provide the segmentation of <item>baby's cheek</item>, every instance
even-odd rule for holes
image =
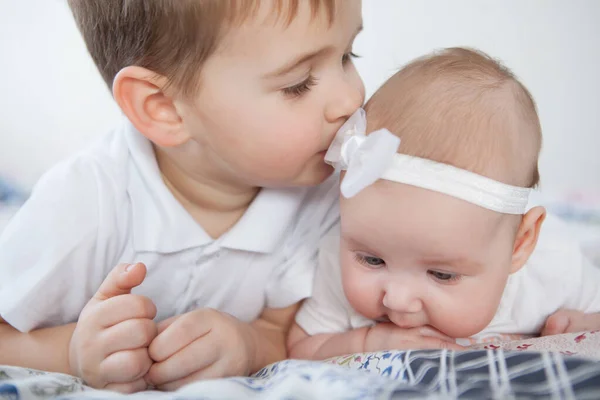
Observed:
[[[355,311],[364,316],[371,319],[375,319],[380,317],[378,300],[379,300],[378,292],[379,292],[375,284],[367,277],[359,273],[354,269],[343,274],[343,282],[344,292],[348,301]]]
[[[442,313],[437,314],[435,319],[437,320],[433,325],[446,334],[451,337],[458,338],[466,338],[474,335],[482,331],[492,320],[495,314],[497,307],[494,301],[471,301],[462,302],[453,306],[449,304]]]

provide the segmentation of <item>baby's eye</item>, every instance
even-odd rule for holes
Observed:
[[[441,281],[445,283],[452,282],[456,281],[460,279],[461,275],[450,273],[432,270],[428,270],[428,274],[435,278],[436,280]]]
[[[355,256],[356,261],[363,265],[364,265],[369,268],[377,269],[383,267],[385,264],[384,260],[380,258],[372,256],[356,253]]]

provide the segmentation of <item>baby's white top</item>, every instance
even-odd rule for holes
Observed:
[[[593,265],[583,256],[577,243],[571,242],[561,234],[561,223],[554,217],[548,216],[534,252],[524,267],[510,276],[498,309],[492,321],[484,330],[472,338],[479,340],[506,334],[531,335],[539,334],[548,316],[561,308],[576,309],[587,313],[600,312],[600,268]],[[322,241],[312,297],[305,302],[296,316],[296,321],[310,336],[325,333],[336,333],[371,325],[375,322],[357,313],[351,306],[345,296],[342,285],[339,257],[339,225],[335,225]]]
[[[336,221],[338,196],[337,177],[333,176],[320,186],[311,188],[263,189],[237,224],[218,239],[212,239],[173,196],[162,180],[151,143],[127,122],[88,150],[56,166],[44,176],[36,186],[31,197],[11,221],[0,237],[0,316],[21,331],[77,321],[81,309],[93,295],[110,270],[119,263],[144,262],[148,269],[146,280],[132,292],[150,297],[157,306],[159,320],[200,307],[216,308],[246,321],[254,320],[265,307],[286,307],[310,295],[319,241]]]

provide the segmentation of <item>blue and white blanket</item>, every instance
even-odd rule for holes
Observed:
[[[600,360],[573,357],[557,353],[486,350],[458,352],[440,350],[368,353],[340,358],[332,362],[315,362],[288,360],[271,365],[249,378],[232,378],[193,383],[173,393],[150,391],[127,395],[95,390],[85,386],[79,379],[67,375],[47,373],[20,368],[0,366],[0,399],[22,400],[27,399],[38,400],[51,398],[68,399],[147,399],[151,400],[168,399],[178,400],[195,399],[367,399],[515,399],[528,398],[583,399],[600,399]]]

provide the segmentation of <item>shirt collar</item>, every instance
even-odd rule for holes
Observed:
[[[191,216],[167,188],[162,179],[151,142],[138,132],[130,123],[125,133],[131,157],[128,168],[129,178],[128,189],[132,211],[133,247],[138,251],[170,253],[207,245],[215,241],[204,230]],[[262,189],[237,223],[217,240],[222,247],[253,252],[268,253],[275,251],[281,242],[286,230],[291,228],[303,201],[310,188]]]

